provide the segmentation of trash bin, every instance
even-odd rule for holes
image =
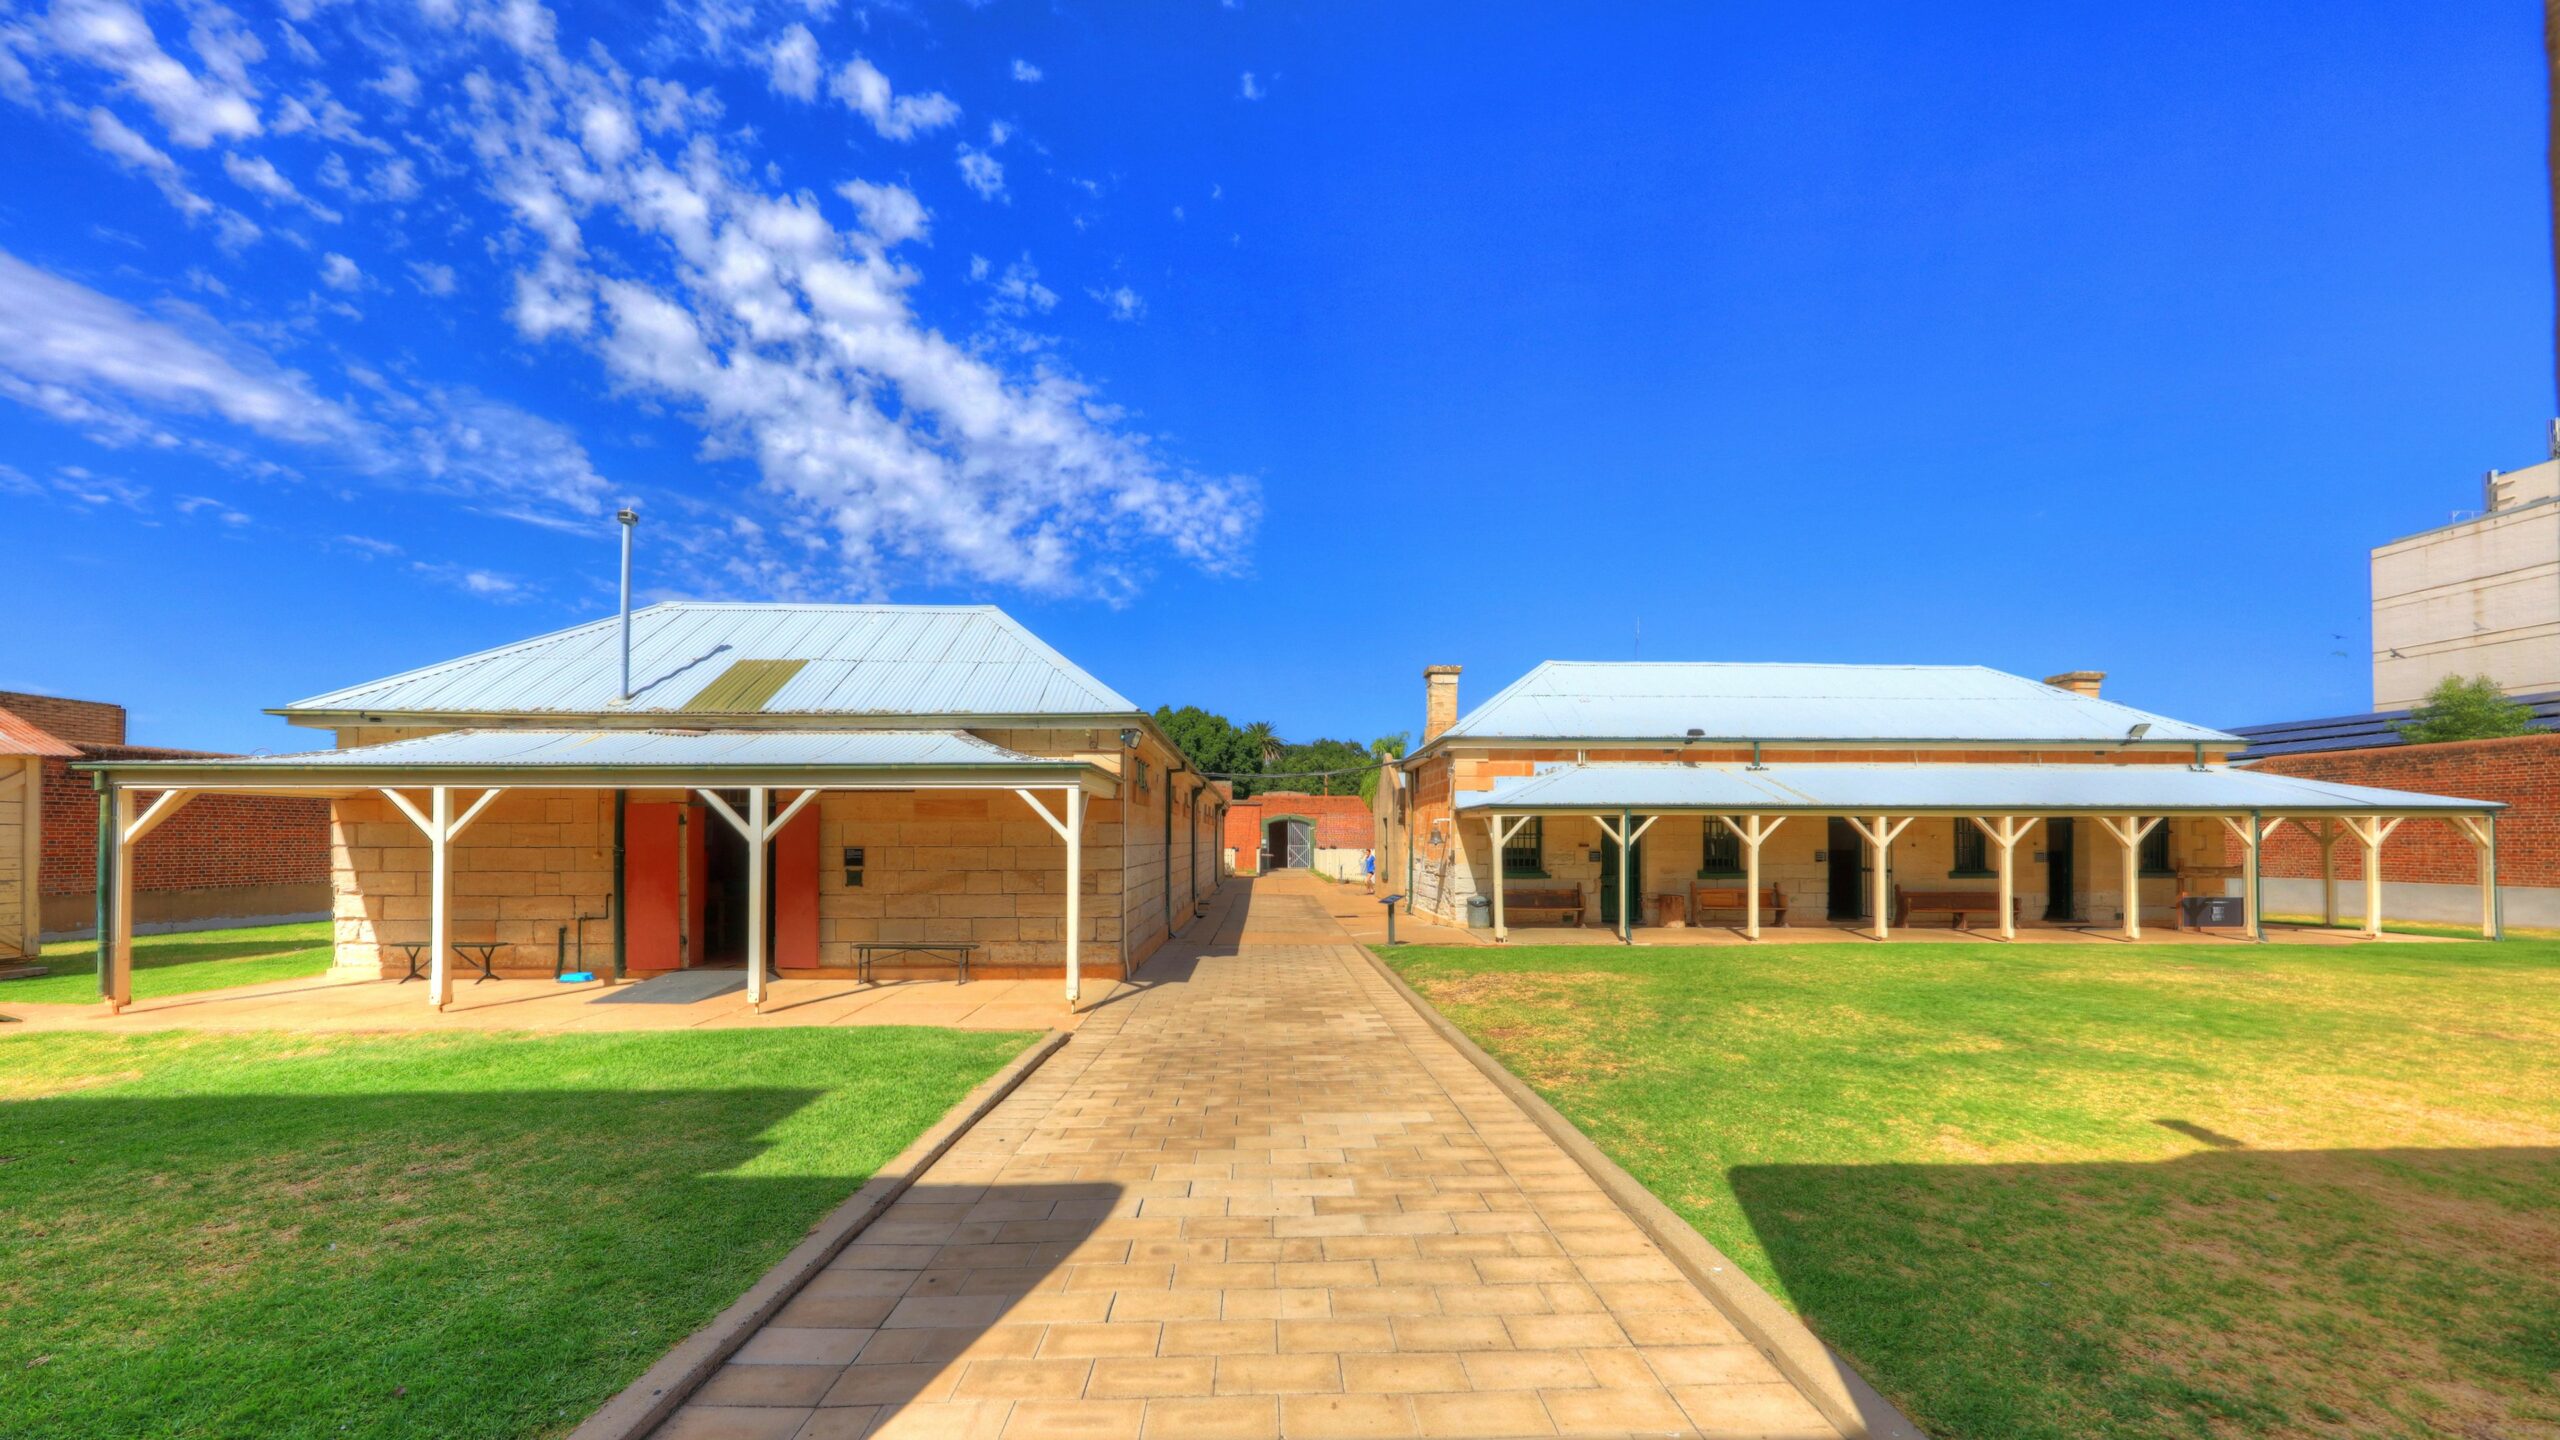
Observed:
[[[1469,929],[1491,931],[1493,924],[1491,898],[1484,895],[1472,895],[1466,900],[1466,923]]]
[[[2235,896],[2186,896],[2181,902],[2183,924],[2190,929],[2215,928],[2237,928],[2246,925],[2245,899]]]

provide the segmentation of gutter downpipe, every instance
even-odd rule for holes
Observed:
[[[115,823],[111,789],[104,773],[93,774],[93,788],[98,800],[95,914],[96,934],[96,967],[101,1001],[111,999],[111,950],[113,931],[113,874],[116,848],[113,840]]]

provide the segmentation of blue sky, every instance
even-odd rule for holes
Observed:
[[[1474,700],[1546,657],[1651,658],[1979,662],[2030,674],[2100,667],[2118,698],[2211,723],[2354,711],[2367,703],[2366,549],[2476,504],[2479,472],[2538,460],[2552,404],[2538,16],[2530,6],[1640,7],[1403,6],[682,3],[666,6],[0,3],[0,522],[18,559],[1,572],[0,686],[123,700],[149,743],[289,749],[300,739],[258,708],[609,611],[616,504],[638,504],[645,595],[997,602],[1141,703],[1198,703],[1308,739],[1414,727],[1424,662],[1462,662]]]

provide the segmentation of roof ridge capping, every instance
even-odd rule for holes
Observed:
[[[1989,665],[1810,661],[1546,660],[1461,716],[1441,739],[1610,742],[1694,736],[1728,742],[2022,744],[2097,746],[2125,744],[2239,746],[2241,737],[2108,698],[2085,695]],[[1752,675],[1768,676],[1770,689],[1737,683]],[[1604,672],[1626,677],[1612,685],[1596,678]],[[1895,685],[1892,676],[1913,676],[1907,687]]]
[[[853,704],[759,708],[741,713],[867,716],[1142,716],[1142,708],[1061,653],[998,605],[664,600],[634,609],[635,644],[659,652],[648,664],[663,669],[666,649],[697,639],[715,655],[728,648],[732,659],[797,659],[836,666],[948,666],[957,674],[919,709]],[[639,702],[625,708],[595,686],[610,687],[612,638],[621,617],[612,614],[299,699],[272,712],[285,715],[363,712],[469,715],[685,714],[688,701],[642,689]],[[968,635],[972,626],[981,628],[974,658],[951,658],[951,641]],[[965,683],[967,676],[1003,675],[1008,664],[1021,679],[992,689]],[[919,629],[897,623],[938,619],[944,627]],[[916,681],[902,682],[913,700]]]

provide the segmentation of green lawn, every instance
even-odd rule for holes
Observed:
[[[1939,1440],[2060,1440],[2064,1437],[2560,1436],[2560,943],[2126,948],[1987,944],[1406,949],[1386,953],[1415,986],[1815,1327]]]
[[[136,936],[133,987],[137,1000],[324,974],[330,966],[330,925],[325,920],[281,925]],[[51,974],[0,982],[0,1003],[93,1003],[100,998],[96,976],[97,948],[94,940],[46,943],[39,960]]]
[[[522,1437],[562,1433],[735,1297],[883,1163],[1034,1037],[1021,1033],[872,1028],[544,1036],[52,1035],[0,1038],[0,1435],[39,1437]]]

